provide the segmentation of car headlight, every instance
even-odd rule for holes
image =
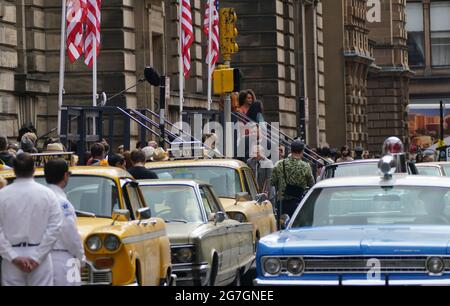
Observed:
[[[434,274],[440,274],[444,271],[445,267],[445,264],[442,258],[438,257],[431,257],[427,259],[426,264],[426,268],[429,273]]]
[[[92,236],[87,239],[87,240],[86,244],[88,249],[91,251],[95,252],[101,249],[102,247],[102,240],[99,236],[95,235]]]
[[[232,214],[232,219],[233,219],[241,223],[244,222],[248,221],[247,220],[244,214],[242,213],[237,212],[237,213]]]
[[[191,248],[187,247],[185,247],[181,248],[175,249],[175,254],[174,254],[177,261],[181,263],[188,263],[193,261],[193,252]]]
[[[118,250],[121,244],[121,243],[118,237],[114,235],[108,235],[105,239],[104,241],[104,245],[107,250],[112,252]]]
[[[264,271],[271,275],[276,275],[280,273],[282,265],[281,264],[281,260],[278,258],[267,258],[264,262]]]
[[[287,262],[287,269],[289,273],[296,275],[298,275],[302,273],[304,269],[304,262],[302,258],[289,258]]]

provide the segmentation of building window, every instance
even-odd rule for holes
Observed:
[[[441,1],[439,2],[431,2],[430,7],[430,29],[432,57],[432,66],[450,66],[450,1]]]
[[[418,66],[425,66],[424,45],[424,33],[423,12],[423,8],[422,3],[412,2],[414,3],[407,3],[407,19],[406,28],[408,32],[408,50],[409,64],[411,67]]]

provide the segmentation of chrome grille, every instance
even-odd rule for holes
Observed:
[[[427,273],[425,266],[426,261],[428,257],[424,256],[404,256],[394,257],[368,256],[366,257],[304,257],[305,267],[304,273],[367,273],[373,268],[369,261],[372,258],[380,261],[380,273]],[[444,258],[446,269],[450,268],[450,258]]]
[[[81,273],[81,277],[82,285],[111,285],[112,283],[112,274],[111,270],[107,269],[103,270],[97,270],[93,267],[91,263],[86,263],[85,267],[82,269]]]

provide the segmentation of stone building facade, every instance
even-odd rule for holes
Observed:
[[[240,51],[232,58],[232,66],[240,68],[244,76],[242,88],[253,88],[264,104],[266,121],[280,122],[282,130],[291,136],[301,135],[311,147],[329,145],[336,148],[346,143],[352,147],[361,146],[377,152],[384,137],[394,135],[406,138],[407,132],[406,108],[409,97],[408,85],[411,74],[409,70],[405,26],[405,0],[220,0],[220,7],[234,7],[238,15],[239,43]],[[40,135],[56,126],[61,10],[61,0],[0,0],[0,133],[13,138],[22,124],[30,122],[37,126]],[[102,48],[98,63],[99,71],[98,89],[111,95],[131,86],[142,78],[144,66],[152,66],[170,78],[171,97],[168,102],[169,119],[175,121],[179,107],[178,64],[178,25],[177,0],[103,0],[102,15]],[[192,67],[185,91],[185,110],[206,109],[207,68],[205,64],[206,38],[202,30],[205,1],[191,0],[195,39],[191,51]],[[65,105],[91,104],[91,72],[80,60],[73,65],[66,60]],[[159,91],[148,84],[143,84],[112,100],[110,104],[132,108],[143,107],[159,111]],[[213,103],[213,109],[218,109],[218,103]],[[131,132],[137,134],[137,126]]]
[[[322,12],[322,3],[318,1],[244,0],[220,0],[222,7],[233,7],[237,10],[239,35],[237,40],[240,50],[233,58],[232,65],[241,69],[244,75],[243,88],[251,88],[256,92],[257,98],[263,101],[265,109],[266,121],[279,122],[282,130],[291,136],[296,136],[303,132],[299,129],[300,121],[305,123],[304,137],[310,145],[316,147],[326,142],[325,109],[324,42]]]
[[[422,0],[413,1],[407,0],[407,23],[409,54],[409,63],[415,74],[410,83],[410,94],[411,106],[415,108],[430,108],[435,109],[435,122],[430,122],[433,118],[426,119],[423,115],[410,113],[410,135],[414,144],[419,146],[426,147],[433,144],[440,137],[439,128],[439,120],[437,116],[440,101],[446,104],[444,133],[447,138],[450,128],[447,121],[448,113],[448,107],[450,100],[450,1]]]
[[[57,114],[61,12],[61,0],[55,0],[0,0],[0,6],[0,134],[12,137],[17,136],[19,127],[25,123],[31,123],[36,126],[39,135],[57,126]],[[171,99],[166,101],[170,119],[175,120],[179,109],[178,78],[178,14],[176,0],[102,0],[101,43],[101,51],[98,61],[98,92],[104,91],[109,96],[133,85],[143,76],[144,66],[152,66],[162,74],[170,77]],[[202,30],[203,3],[199,0],[192,0],[192,12],[194,21],[195,41],[191,49],[192,65],[190,76],[185,85],[185,109],[206,108],[205,90],[206,86],[205,47],[206,40]],[[65,70],[64,105],[92,105],[92,72],[80,59],[71,65],[66,57]],[[159,111],[159,89],[143,84],[112,100],[109,104],[133,108],[148,108]],[[213,108],[218,109],[218,104],[214,103]],[[137,134],[136,128],[131,132]]]
[[[327,83],[326,97],[327,105],[327,125],[334,128],[327,130],[327,135],[331,145],[336,147],[346,143],[352,147],[361,146],[373,152],[380,152],[383,141],[390,136],[399,136],[406,144],[408,132],[407,127],[408,84],[412,74],[408,66],[405,24],[405,0],[391,0],[369,1],[365,0],[349,1],[342,1],[324,0],[324,13],[325,19],[324,26],[327,46],[325,60],[327,80],[334,80]],[[342,19],[335,17],[341,15]]]

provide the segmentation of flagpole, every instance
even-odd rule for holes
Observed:
[[[97,43],[96,34],[93,30],[91,33],[93,41],[93,106],[96,107],[97,105]],[[96,132],[96,124],[95,117],[93,117],[93,133],[95,136]]]
[[[214,0],[208,0],[209,2],[209,25],[208,29],[209,33],[208,38],[208,58],[207,56],[208,64],[208,91],[207,95],[208,103],[208,111],[211,110],[212,98],[212,28],[213,10]]]
[[[62,119],[61,115],[63,100],[64,83],[65,63],[66,38],[66,17],[67,13],[66,0],[62,0],[62,5],[61,28],[61,35],[60,56],[59,79],[58,102],[58,119],[57,132],[59,138],[61,134]]]
[[[180,124],[181,124],[183,120],[182,116],[184,99],[184,69],[182,51],[183,38],[182,35],[182,0],[179,0],[179,79],[180,101],[180,109],[179,120]],[[179,127],[182,128],[182,125]]]

